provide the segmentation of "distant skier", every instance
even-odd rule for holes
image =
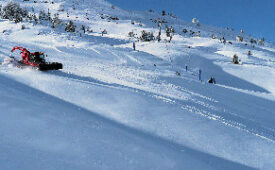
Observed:
[[[199,79],[201,82],[201,77],[202,71],[203,70],[199,69]]]
[[[135,52],[136,49],[136,45],[134,41],[133,43],[133,49]]]

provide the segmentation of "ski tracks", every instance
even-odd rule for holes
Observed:
[[[258,125],[252,121],[247,119],[246,117],[242,117],[240,114],[231,112],[227,109],[218,101],[210,97],[205,96],[175,85],[166,82],[162,82],[162,84],[157,84],[150,82],[150,85],[139,84],[141,85],[120,82],[114,83],[110,83],[103,80],[96,79],[96,78],[80,76],[73,74],[59,71],[52,73],[56,76],[62,77],[79,83],[82,83],[94,86],[98,86],[106,88],[111,88],[119,90],[124,90],[129,91],[151,97],[161,101],[165,103],[174,105],[182,109],[184,114],[192,113],[214,121],[218,121],[224,125],[241,130],[247,133],[252,134],[268,141],[275,142],[274,139],[275,130],[261,125]],[[176,93],[171,93],[172,90]],[[148,88],[149,85],[151,88]]]

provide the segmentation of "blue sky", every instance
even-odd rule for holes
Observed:
[[[247,34],[251,34],[258,38],[263,37],[269,41],[275,42],[275,0],[107,0],[112,3],[124,9],[146,11],[144,10],[152,9],[157,12],[164,10],[171,12],[175,14],[180,18],[186,21],[191,21],[195,17],[199,19],[202,24],[206,24],[221,27],[229,27],[238,30],[244,29]]]

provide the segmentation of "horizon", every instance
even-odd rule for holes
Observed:
[[[144,0],[133,0],[124,2],[123,0],[107,0],[111,3],[123,9],[130,10],[147,11],[151,9],[156,12],[161,13],[162,10],[175,14],[178,18],[191,23],[192,18],[198,18],[202,24],[204,24],[222,28],[227,28],[225,27],[233,28],[237,32],[243,29],[247,35],[251,35],[258,39],[264,37],[268,42],[275,43],[275,22],[271,22],[275,20],[275,16],[273,12],[275,8],[275,1],[269,0],[260,1],[254,0],[242,0],[244,1],[233,0],[229,1],[223,0],[216,1],[212,0],[187,0],[183,2],[176,0],[152,0],[148,1]]]

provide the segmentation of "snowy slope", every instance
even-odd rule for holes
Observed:
[[[246,169],[247,167],[185,147],[173,143],[138,131],[123,125],[104,118],[94,113],[36,90],[1,75],[1,89],[5,89],[1,94],[1,98],[6,99],[1,104],[1,110],[9,108],[7,111],[1,112],[0,128],[1,138],[0,142],[1,146],[0,161],[2,169],[107,169],[127,169],[131,167],[135,169],[175,169],[188,168],[201,169],[205,168],[210,169],[214,167],[225,168],[229,167]],[[199,156],[200,160],[193,159]]]
[[[23,46],[32,51],[43,51],[49,56],[47,60],[61,62],[65,65],[62,71],[39,72],[30,68],[22,69],[12,66],[4,65],[0,67],[0,102],[1,115],[0,142],[4,149],[1,153],[0,161],[5,169],[17,169],[21,167],[28,169],[160,169],[242,169],[250,168],[273,169],[275,165],[275,120],[275,49],[273,44],[266,43],[262,46],[256,45],[255,47],[234,41],[237,33],[203,25],[199,27],[169,17],[165,18],[177,31],[171,43],[166,42],[164,29],[162,42],[136,42],[138,52],[132,50],[132,38],[128,38],[128,32],[133,31],[138,34],[143,30],[153,31],[156,35],[158,30],[155,24],[149,19],[162,17],[152,13],[124,11],[104,1],[94,0],[88,1],[57,1],[53,4],[25,2],[21,4],[29,8],[35,4],[35,12],[49,8],[53,15],[61,6],[65,10],[59,17],[65,21],[74,20],[77,25],[78,33],[65,33],[62,28],[51,29],[47,23],[35,25],[26,22],[17,24],[6,20],[0,20],[0,32],[6,31],[0,35],[0,62],[10,55],[10,51],[13,46]],[[201,37],[191,37],[180,32],[184,28],[201,31]],[[234,43],[225,45],[209,37],[214,33],[219,36],[223,36]],[[242,65],[232,65],[231,60],[232,54],[238,54],[242,61]],[[116,16],[121,20],[108,22],[108,19],[101,19],[101,14]],[[80,31],[82,23],[93,29],[92,33]],[[216,86],[206,83],[209,76],[214,76],[217,81]],[[202,82],[198,80],[198,69],[202,70]],[[101,36],[102,29],[109,31],[107,35]],[[252,52],[253,56],[247,56],[248,49]],[[26,30],[21,30],[22,23],[26,26]],[[189,68],[188,72],[184,70],[186,64]],[[69,18],[65,12],[69,10]],[[17,162],[11,161],[16,157]],[[180,76],[175,75],[180,72]]]

